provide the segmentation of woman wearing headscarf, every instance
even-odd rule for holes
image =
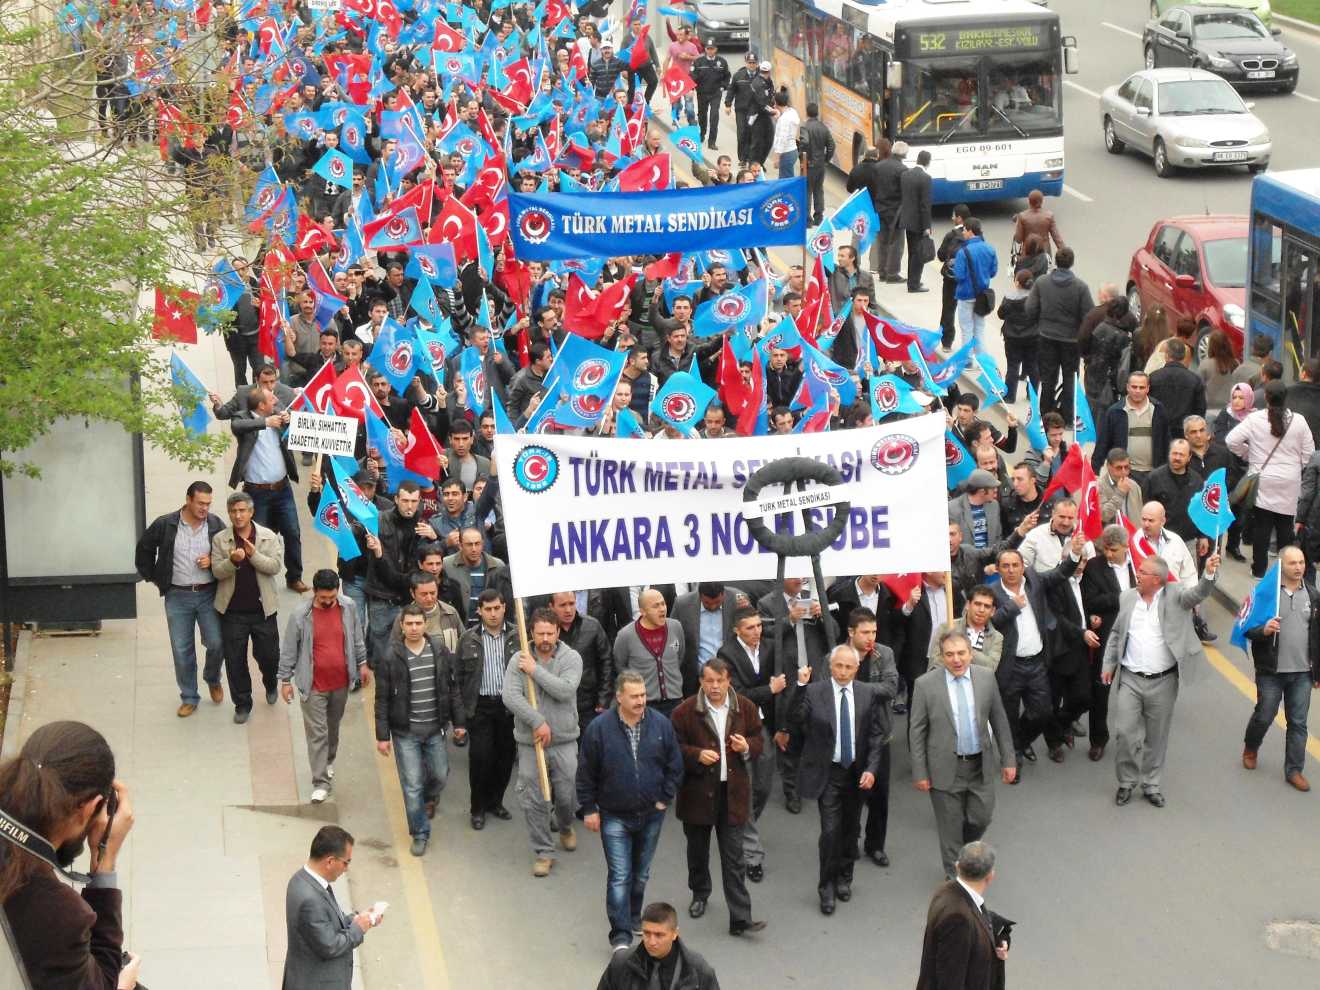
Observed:
[[[1254,403],[1254,391],[1248,382],[1240,382],[1231,388],[1229,402],[1215,417],[1212,427],[1212,432],[1215,439],[1223,442],[1231,431],[1252,411]],[[1227,534],[1227,553],[1237,561],[1246,560],[1241,551],[1241,539],[1244,531],[1249,533],[1249,513],[1239,510]],[[1232,492],[1247,470],[1246,461],[1230,451],[1230,462],[1227,475],[1227,490]],[[1320,528],[1316,535],[1320,538]]]

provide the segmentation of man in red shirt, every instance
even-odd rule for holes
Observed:
[[[334,775],[334,764],[339,738],[339,729],[350,688],[370,681],[361,617],[354,602],[340,592],[338,573],[324,568],[313,576],[313,600],[303,602],[291,617],[283,641],[278,675],[285,703],[292,703],[295,685],[301,700],[305,733],[313,777],[312,803],[320,803],[329,796]]]

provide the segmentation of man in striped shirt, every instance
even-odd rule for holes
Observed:
[[[448,777],[446,725],[453,719],[455,737],[465,734],[464,709],[453,672],[454,656],[440,640],[427,634],[425,612],[416,602],[403,607],[400,618],[402,639],[392,640],[387,655],[378,662],[375,703],[377,747],[381,756],[395,755],[402,787],[413,856],[423,856],[430,838],[430,824],[426,810],[426,789],[429,779],[437,797]]]
[[[513,627],[505,622],[506,601],[498,588],[485,588],[478,598],[478,622],[466,631],[459,640],[458,679],[466,723],[471,733],[469,768],[471,826],[477,830],[483,829],[488,814],[505,821],[513,817],[503,804],[503,798],[511,777],[516,754],[512,716],[501,699],[507,660],[518,648]]]

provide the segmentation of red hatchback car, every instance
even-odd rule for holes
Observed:
[[[1226,333],[1240,358],[1243,352],[1246,284],[1248,267],[1248,218],[1244,215],[1187,215],[1160,220],[1152,227],[1146,244],[1133,254],[1126,292],[1133,314],[1139,318],[1154,305],[1162,306],[1168,316],[1170,331],[1184,316],[1198,323],[1197,361],[1205,356],[1210,334],[1218,328]]]

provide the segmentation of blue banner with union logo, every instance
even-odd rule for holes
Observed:
[[[522,261],[671,253],[767,246],[802,246],[806,236],[806,178],[799,178],[698,188],[627,193],[622,192],[509,194],[510,230],[516,255]]]

